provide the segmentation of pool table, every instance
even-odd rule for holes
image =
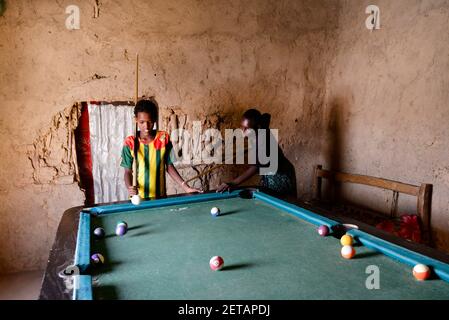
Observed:
[[[304,299],[449,299],[449,260],[446,254],[401,240],[365,226],[344,223],[345,221],[253,188],[247,188],[223,193],[209,193],[169,197],[164,199],[143,201],[138,207],[128,202],[97,205],[88,208],[78,207],[66,211],[62,218],[52,250],[42,284],[40,299],[74,299],[79,300],[104,299],[126,299],[234,300],[247,299],[291,300]],[[341,245],[339,239],[344,232],[353,235],[356,254],[353,259],[345,259],[340,255]],[[432,268],[432,280],[418,281],[412,275],[413,265],[423,263]],[[211,271],[209,264],[210,257],[218,255],[224,258],[224,267],[219,271]],[[115,235],[116,223],[122,220],[128,224],[128,232],[122,237]],[[378,288],[368,287],[373,266],[379,273]],[[100,253],[106,258],[103,265],[93,265],[90,258],[93,253]],[[95,227],[103,227],[106,233],[104,239],[96,239],[92,232]],[[326,237],[319,236],[316,228],[321,225],[329,226],[331,233]],[[216,218],[210,214],[211,207],[219,207],[222,213]]]

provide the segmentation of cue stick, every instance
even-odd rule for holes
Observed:
[[[220,164],[214,165],[212,168],[208,169],[197,175],[189,179],[184,182],[186,184],[203,176],[210,172],[211,172],[225,165],[226,165],[226,163],[222,163]],[[245,149],[244,151],[244,155],[246,155],[248,151],[248,149]],[[235,160],[236,156],[236,154],[233,155],[233,160]],[[226,162],[226,160],[224,161]]]
[[[137,119],[135,119],[134,132],[134,155],[132,171],[133,171],[133,187],[137,187],[138,189],[137,174],[137,162],[138,146],[139,142],[138,137],[138,130]],[[136,54],[136,65],[135,92],[135,106],[137,105],[138,99],[138,82],[139,60],[139,56],[140,55]],[[138,195],[138,191],[137,189],[137,193]]]
[[[184,182],[186,184],[199,178],[205,175],[210,172],[215,170],[225,165],[226,164],[217,164],[219,165],[215,165],[211,168],[207,170],[206,170],[199,174],[189,179]]]

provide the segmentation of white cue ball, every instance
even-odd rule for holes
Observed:
[[[133,195],[131,199],[132,204],[137,205],[139,205],[141,203],[141,199],[139,195]]]
[[[216,207],[213,207],[210,212],[212,216],[216,217],[220,215],[220,209]]]

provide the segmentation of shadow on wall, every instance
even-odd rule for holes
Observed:
[[[340,172],[348,172],[349,161],[344,159],[343,155],[348,154],[347,143],[345,136],[349,126],[348,110],[350,106],[348,101],[342,97],[334,97],[330,103],[330,110],[328,116],[327,139],[327,146],[325,154],[325,164],[324,169]],[[370,197],[374,199],[383,194],[379,191],[366,186],[351,184],[345,184],[335,181],[331,183],[323,179],[323,198],[335,204],[339,203],[357,207],[363,210],[367,210],[383,212],[386,208],[380,207],[372,208],[367,204]],[[362,149],[354,151],[355,153],[364,151]],[[357,174],[360,172],[349,172],[348,173]]]
[[[0,0],[0,16],[2,16],[6,10],[6,1],[4,0]]]
[[[346,209],[351,214],[354,212],[365,213],[364,217],[369,221],[377,221],[376,224],[383,219],[396,218],[405,213],[410,214],[419,214],[416,209],[416,198],[402,193],[395,201],[393,191],[382,189],[373,188],[369,186],[352,184],[345,185],[341,183],[333,182],[332,185],[324,179],[322,189],[323,199],[329,201],[334,204],[344,204]],[[329,112],[327,116],[327,122],[325,162],[325,169],[342,172],[346,171],[348,166],[348,161],[344,159],[342,155],[348,152],[346,144],[345,135],[349,124],[347,111],[350,106],[348,102],[343,98],[339,97],[334,97],[329,104]],[[449,246],[449,231],[443,226],[432,223],[431,226],[432,238],[429,246],[448,251]],[[357,153],[364,152],[362,148],[351,152]],[[369,148],[369,144],[364,144],[363,149]],[[409,209],[404,212],[402,208],[406,208],[409,204]],[[431,209],[430,217],[435,216]],[[358,174],[358,172],[350,172],[354,174]],[[388,179],[388,177],[382,177],[381,178]],[[399,181],[403,182],[401,177]]]
[[[447,253],[449,254],[449,232],[443,225],[441,228],[441,225],[436,225],[434,222],[432,225],[432,235],[434,242],[434,246],[438,249],[443,250]]]
[[[330,109],[328,117],[328,124],[326,136],[327,145],[324,157],[326,163],[329,167],[328,169],[332,171],[342,171],[343,167],[343,162],[342,155],[344,151],[344,132],[347,122],[345,125],[345,116],[347,108],[347,103],[343,97],[334,97],[330,103]],[[334,183],[334,187],[330,190],[329,184],[325,183],[323,186],[323,198],[332,200],[332,202],[337,199],[341,199],[341,187],[336,183]]]

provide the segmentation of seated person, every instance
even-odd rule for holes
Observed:
[[[278,146],[278,169],[275,174],[261,175],[261,186],[269,191],[279,195],[287,195],[296,196],[296,178],[295,171],[293,166],[284,155],[279,146]],[[261,114],[257,109],[249,109],[242,116],[241,126],[244,134],[248,129],[252,129],[256,132],[256,140],[258,136],[258,129],[264,129],[269,130],[270,114]],[[267,165],[262,165],[258,160],[257,163],[249,166],[247,170],[239,176],[228,182],[223,183],[217,188],[217,192],[223,192],[231,189],[241,184],[260,172],[261,168],[269,166]],[[269,154],[269,145],[270,133],[266,135],[267,139],[266,145],[267,147],[267,157]]]

